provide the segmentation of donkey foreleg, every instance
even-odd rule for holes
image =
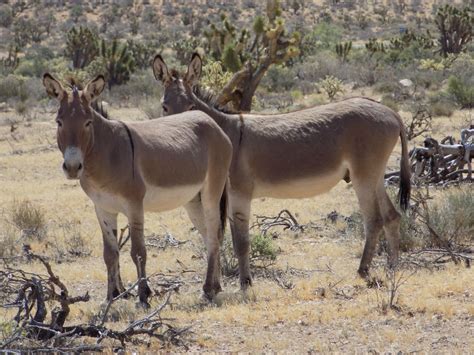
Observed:
[[[120,276],[119,253],[119,247],[117,241],[117,214],[110,213],[96,206],[95,207],[96,214],[101,228],[103,239],[103,256],[105,264],[106,264],[108,280],[107,287],[107,301],[112,299],[124,291],[123,284]]]
[[[138,292],[140,304],[149,308],[148,297],[152,294],[146,279],[146,260],[147,256],[144,238],[144,220],[143,209],[139,212],[129,217],[130,232],[131,240],[131,256],[136,266],[139,283],[138,284]]]

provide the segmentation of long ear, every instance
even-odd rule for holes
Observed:
[[[198,82],[201,76],[202,70],[202,60],[199,54],[195,52],[192,56],[191,61],[188,67],[187,72],[184,78],[184,80],[188,85],[192,86]]]
[[[106,84],[105,79],[103,75],[98,75],[98,76],[87,84],[83,92],[86,99],[90,102],[91,102],[97,99],[104,89]]]
[[[153,61],[153,70],[156,80],[161,81],[164,85],[168,85],[172,80],[171,76],[169,72],[168,68],[160,54],[159,54],[157,55],[156,55]]]
[[[63,99],[66,94],[66,92],[58,80],[55,79],[51,74],[47,73],[46,72],[43,76],[43,84],[46,89],[47,92],[50,97],[58,99],[60,101]]]

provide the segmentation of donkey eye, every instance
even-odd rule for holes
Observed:
[[[85,127],[89,127],[91,125],[92,121],[90,120],[86,122]]]
[[[62,127],[62,122],[60,120],[56,120],[58,127]]]

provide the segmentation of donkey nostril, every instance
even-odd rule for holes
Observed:
[[[78,170],[81,170],[82,168],[82,164],[80,163],[79,162]]]
[[[65,162],[64,161],[62,166],[63,170],[67,170],[67,167]]]

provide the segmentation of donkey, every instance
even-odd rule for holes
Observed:
[[[68,179],[79,179],[82,188],[93,202],[102,233],[104,246],[103,255],[108,274],[107,299],[111,299],[124,291],[119,269],[119,249],[117,241],[117,216],[120,212],[128,218],[131,237],[131,255],[136,267],[139,280],[139,302],[145,307],[151,293],[146,280],[146,252],[143,234],[144,226],[144,211],[164,211],[184,206],[191,220],[203,237],[207,250],[207,273],[203,289],[206,296],[211,299],[220,290],[219,249],[222,233],[219,205],[227,177],[232,155],[232,147],[229,139],[212,119],[204,113],[196,111],[184,113],[178,116],[144,122],[130,123],[108,120],[92,109],[91,104],[103,91],[105,84],[104,77],[100,75],[90,82],[81,91],[74,85],[71,92],[65,90],[59,81],[46,72],[43,78],[43,83],[48,94],[59,101],[59,109],[57,115],[57,144],[64,157],[62,168]]]
[[[362,277],[367,278],[379,236],[383,228],[389,245],[389,263],[393,268],[398,261],[400,232],[400,215],[393,205],[384,188],[384,173],[388,159],[399,137],[402,145],[401,170],[399,200],[401,208],[406,209],[409,203],[410,189],[410,170],[407,149],[407,140],[404,126],[398,114],[377,102],[364,98],[355,98],[289,113],[267,115],[244,113],[231,114],[222,110],[208,94],[202,92],[196,85],[201,75],[202,63],[200,56],[195,52],[184,76],[175,71],[169,71],[161,56],[157,55],[152,63],[155,78],[163,83],[165,89],[162,103],[165,114],[174,114],[188,110],[201,110],[213,118],[229,137],[233,145],[233,155],[227,188],[231,230],[235,252],[239,262],[240,281],[242,289],[246,289],[252,282],[249,266],[249,220],[252,199],[260,197],[283,198],[306,198],[329,191],[342,179],[348,182],[352,181],[364,219],[366,241],[358,272]]]

